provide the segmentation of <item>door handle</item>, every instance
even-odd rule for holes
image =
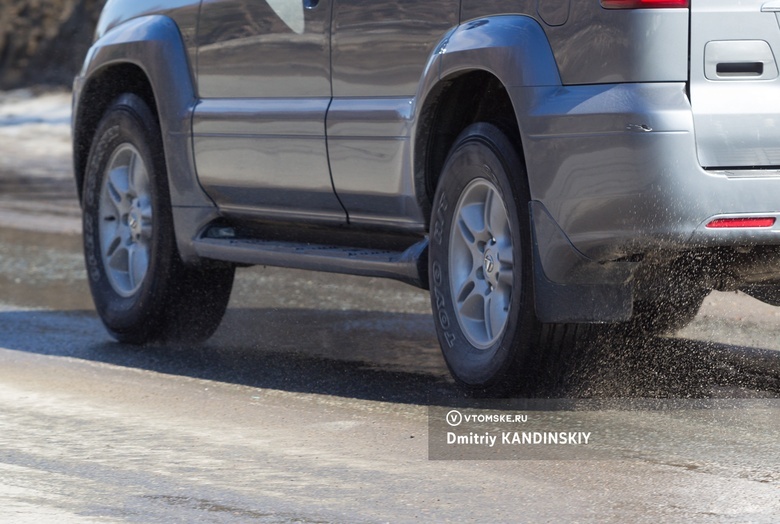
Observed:
[[[718,77],[754,76],[759,77],[763,75],[764,71],[764,66],[763,62],[726,62],[716,64],[716,73]]]

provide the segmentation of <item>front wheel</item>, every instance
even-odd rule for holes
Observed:
[[[197,268],[186,266],[179,257],[175,238],[161,135],[156,118],[143,100],[131,93],[121,96],[111,105],[98,126],[89,155],[84,181],[83,220],[84,250],[89,283],[96,309],[107,329],[117,340],[137,344],[155,341],[197,342],[208,338],[217,328],[225,311],[232,287],[234,267]]]
[[[459,136],[447,159],[438,183],[431,222],[431,241],[429,263],[431,295],[438,338],[447,364],[456,381],[469,392],[488,396],[503,395],[516,388],[524,377],[529,378],[542,326],[536,319],[533,306],[530,221],[528,209],[529,195],[523,162],[510,140],[494,125],[482,123],[470,126]]]

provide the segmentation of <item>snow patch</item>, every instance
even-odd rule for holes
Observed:
[[[30,90],[18,90],[0,94],[0,128],[25,126],[33,124],[51,126],[56,128],[69,127],[71,115],[71,95],[65,92],[49,93],[37,96]]]

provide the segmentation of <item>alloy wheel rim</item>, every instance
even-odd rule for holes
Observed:
[[[454,307],[461,330],[470,343],[478,349],[488,349],[503,335],[508,322],[514,284],[514,263],[512,238],[509,217],[503,200],[496,186],[486,179],[476,179],[465,188],[460,197],[454,215],[454,225],[451,232],[449,247],[449,275]]]
[[[101,189],[99,207],[99,229],[100,249],[103,265],[112,288],[122,297],[131,297],[142,285],[148,272],[151,252],[153,217],[149,173],[141,155],[133,145],[126,143],[119,146],[113,153],[107,165]]]

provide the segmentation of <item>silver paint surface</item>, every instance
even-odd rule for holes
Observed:
[[[333,101],[327,119],[328,143],[333,184],[350,217],[350,222],[359,225],[377,225],[422,231],[425,220],[418,206],[412,170],[412,151],[410,139],[415,124],[414,99],[430,58],[443,35],[457,25],[459,4],[450,0],[378,2],[365,2],[361,0],[335,0],[332,37]]]
[[[208,99],[201,101],[195,111],[193,122],[193,144],[200,183],[225,213],[296,217],[319,215],[329,221],[346,222],[346,215],[332,189],[324,129],[324,117],[330,102],[329,98],[253,99]]]
[[[780,172],[756,168],[780,166],[780,103],[774,93],[778,77],[774,57],[780,38],[775,4],[752,0],[734,5],[726,0],[694,1],[692,9],[604,10],[594,1],[495,0],[452,2],[322,0],[316,5],[287,1],[205,0],[197,38],[194,34],[196,4],[181,2],[161,8],[164,15],[142,16],[157,9],[156,2],[110,2],[77,87],[107,64],[124,61],[140,65],[149,76],[158,99],[165,140],[180,251],[191,253],[191,240],[215,214],[212,197],[223,214],[309,223],[327,222],[423,233],[426,222],[425,183],[425,142],[418,139],[432,123],[424,111],[441,86],[465,72],[484,71],[494,75],[508,91],[518,121],[533,203],[549,224],[537,225],[536,234],[553,230],[558,240],[540,242],[540,261],[550,261],[565,247],[572,271],[595,271],[595,264],[634,254],[702,246],[780,243],[774,230],[717,232],[703,227],[712,217],[777,213]],[[561,281],[577,280],[559,267],[548,268]],[[745,79],[728,67],[733,62],[748,64]],[[610,275],[621,281],[626,275],[617,270]],[[688,66],[689,37],[691,46],[690,80]]]
[[[780,49],[780,28],[774,11],[761,11],[766,0],[748,0],[737,3],[726,0],[709,0],[692,4],[691,65],[691,99],[696,127],[696,145],[700,164],[709,167],[729,167],[780,166],[780,99],[777,95],[780,84],[776,57]],[[762,74],[717,74],[718,65],[750,64],[761,63]]]
[[[545,25],[545,31],[553,51],[563,84],[584,84],[630,82],[662,82],[687,80],[688,58],[688,9],[607,10],[600,8],[597,0],[587,1],[577,0],[572,2],[566,23],[553,27]],[[537,16],[537,2],[530,0],[464,0],[462,6],[462,20],[467,21],[501,13]]]
[[[327,221],[346,222],[346,215],[333,191],[328,163],[325,133],[325,118],[331,95],[330,78],[330,0],[322,0],[314,9],[305,9],[303,3],[294,1],[207,0],[202,3],[198,37],[198,80],[202,102],[196,110],[193,128],[195,160],[200,182],[223,212],[284,217],[318,216]]]
[[[543,22],[550,26],[559,26],[564,24],[568,21],[570,8],[571,0],[537,0],[537,11],[538,15]]]
[[[303,20],[301,25],[288,19],[287,9],[279,9],[280,0],[203,0],[198,30],[198,74],[201,98],[329,97],[331,93],[330,84],[330,56],[329,41],[331,0],[322,0],[316,9],[304,9],[300,0],[286,0],[281,4],[289,4],[290,10]]]
[[[333,82],[333,94],[335,98],[362,96],[372,97],[413,96],[417,90],[427,60],[443,35],[458,23],[458,2],[450,0],[434,0],[422,2],[418,0],[373,1],[356,0],[334,0],[332,46]]]

